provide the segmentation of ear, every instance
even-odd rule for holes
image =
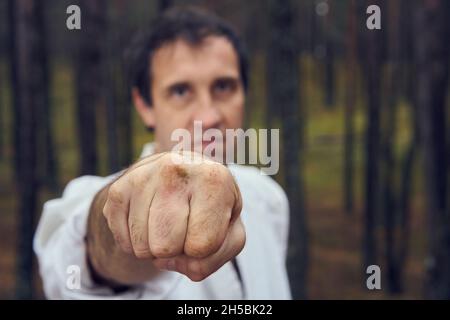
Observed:
[[[150,128],[154,128],[155,124],[155,121],[154,108],[151,107],[142,96],[137,88],[132,88],[132,97],[135,108],[146,127]]]

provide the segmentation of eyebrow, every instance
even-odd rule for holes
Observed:
[[[227,81],[238,82],[240,81],[240,77],[238,76],[239,77],[233,76],[222,76],[220,77],[219,77],[215,79],[214,78],[214,82],[221,81]]]
[[[212,81],[213,85],[219,81],[227,81],[232,82],[236,84],[240,84],[241,80],[240,76],[229,75],[225,75],[223,76],[219,76]],[[175,80],[171,82],[166,85],[164,90],[169,91],[178,86],[191,86],[192,82],[189,80],[185,80],[179,79],[181,80]]]
[[[176,81],[169,84],[165,87],[165,90],[169,91],[175,88],[175,87],[182,86],[189,86],[192,84],[188,81],[184,80],[179,80],[181,81]]]

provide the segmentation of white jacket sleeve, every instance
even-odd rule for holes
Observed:
[[[272,213],[271,218],[273,228],[278,236],[279,242],[278,242],[281,246],[281,251],[285,260],[287,259],[289,236],[289,231],[290,213],[289,202],[286,194],[279,184],[274,180],[270,178],[270,193],[268,193],[272,195],[268,204],[269,208],[268,212]]]
[[[118,174],[106,177],[85,176],[72,180],[65,189],[61,198],[48,201],[44,205],[42,215],[35,234],[33,245],[39,264],[39,269],[46,297],[52,299],[165,299],[169,293],[176,285],[182,276],[175,272],[162,272],[152,281],[134,287],[124,292],[116,293],[108,287],[99,285],[92,280],[86,259],[85,237],[86,233],[88,216],[91,203],[97,192],[113,180]]]
[[[50,299],[71,299],[136,298],[139,294],[139,287],[118,295],[108,288],[99,286],[92,282],[86,262],[85,234],[90,205],[96,193],[113,180],[114,176],[105,177],[84,176],[71,181],[65,189],[61,198],[48,201],[44,205],[42,215],[34,237],[33,247],[38,259],[40,272],[46,297]]]

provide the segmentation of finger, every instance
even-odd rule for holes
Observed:
[[[217,165],[214,165],[206,171],[206,177],[203,177],[195,183],[193,188],[197,188],[193,192],[191,200],[191,210],[189,216],[188,228],[186,238],[184,249],[185,254],[192,257],[202,258],[212,254],[218,250],[224,241],[230,222],[231,212],[234,205],[234,195],[223,188],[228,179]]]
[[[154,260],[155,267],[162,269],[179,272],[186,275],[193,281],[201,281],[216,271],[239,254],[244,247],[246,239],[244,226],[239,218],[230,226],[230,228],[225,240],[219,250],[212,255],[205,258],[195,258],[183,255],[168,259],[158,259]]]
[[[129,200],[130,194],[127,180],[116,180],[108,189],[108,195],[103,210],[103,214],[105,217],[112,234],[117,244],[127,253],[132,253],[132,246],[128,226]]]
[[[148,167],[141,167],[134,170],[131,177],[134,185],[130,203],[130,207],[128,221],[128,226],[134,254],[138,258],[148,258],[152,257],[148,240],[148,224],[150,208],[155,195],[156,187],[155,179],[151,179],[151,173]]]
[[[187,223],[190,209],[189,206],[188,173],[183,166],[171,164],[162,168],[155,197],[150,208],[150,212],[148,224],[149,236],[148,243],[153,256],[160,258],[172,257],[183,253],[184,243],[186,237]]]
[[[182,263],[178,263],[179,267],[184,269],[186,275],[193,281],[201,281],[211,274],[215,272],[227,262],[229,261],[239,254],[245,245],[245,230],[243,225],[238,218],[231,226],[224,242],[220,249],[214,254],[208,257],[201,259],[188,257],[184,267]]]
[[[235,198],[235,202],[233,206],[231,219],[230,223],[232,223],[239,217],[242,210],[242,205],[243,207],[242,201],[242,197],[240,191],[240,190],[237,184],[234,180],[234,177],[233,180],[233,191]]]

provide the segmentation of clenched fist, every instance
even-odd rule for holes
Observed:
[[[132,166],[119,178],[109,186],[103,208],[103,214],[117,245],[123,252],[136,258],[150,260],[155,268],[177,271],[196,281],[202,280],[214,272],[240,252],[245,244],[245,231],[239,216],[242,208],[242,202],[240,192],[229,170],[221,164],[203,158],[197,153],[162,153],[143,159]]]

